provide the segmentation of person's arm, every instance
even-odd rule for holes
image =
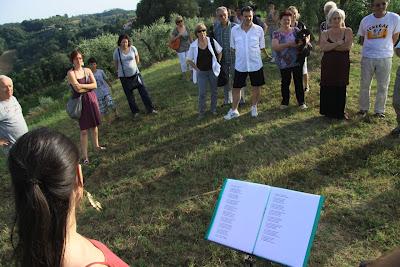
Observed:
[[[329,32],[325,31],[321,34],[320,44],[320,48],[322,52],[326,52],[334,50],[341,45],[345,43],[345,41],[341,40],[337,41],[339,42],[333,42],[335,43],[328,42],[328,33]]]
[[[6,146],[10,145],[10,141],[6,139],[0,138],[0,147],[5,146]]]
[[[335,48],[334,50],[339,51],[350,51],[351,47],[352,49],[353,41],[353,33],[351,28],[346,28],[345,33],[345,40],[343,44]]]
[[[291,42],[280,44],[278,38],[277,38],[279,34],[277,33],[276,32],[272,41],[272,49],[278,52],[288,48],[295,47],[297,47],[297,45],[294,41],[292,42]]]
[[[112,85],[108,78],[103,70],[102,70],[101,74],[103,79],[104,79],[104,80],[108,85],[111,89],[112,87]]]
[[[216,57],[217,57],[219,63],[221,61],[222,57],[222,51],[223,49],[219,43],[214,39],[214,43],[215,49],[217,53]]]
[[[396,33],[392,36],[393,44],[394,45],[395,45],[399,38],[400,33]]]
[[[93,74],[93,73],[90,68],[84,68],[85,72],[89,74],[89,77],[90,83],[85,84],[81,84],[82,88],[91,91],[89,90],[93,90],[97,88],[97,83]]]
[[[84,89],[81,84],[80,85],[76,78],[74,73],[71,69],[67,74],[68,81],[71,86],[72,86],[75,91],[79,93],[84,93],[89,91],[85,89]]]

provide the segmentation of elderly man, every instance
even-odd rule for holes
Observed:
[[[394,47],[400,32],[400,16],[387,10],[390,0],[371,0],[371,5],[373,13],[363,18],[358,31],[360,37],[360,41],[363,46],[362,52],[360,90],[359,103],[359,114],[363,116],[367,115],[370,105],[370,91],[372,78],[375,75],[377,82],[377,91],[374,111],[376,116],[381,118],[385,117],[385,106],[388,92]]]
[[[230,43],[231,31],[232,27],[236,26],[236,24],[229,21],[228,11],[226,7],[221,6],[216,9],[216,13],[218,20],[214,25],[214,37],[218,43],[222,46],[223,50],[222,51],[223,55],[220,63],[221,65],[221,70],[225,73],[228,78],[228,83],[224,87],[224,105],[230,105],[232,102],[231,79],[233,75],[234,63],[234,54],[230,47]]]
[[[17,100],[13,95],[13,84],[12,80],[8,77],[4,75],[0,75],[0,146],[3,150],[5,154],[7,154],[12,145],[16,142],[17,139],[28,131],[27,125],[23,116],[21,107]]]
[[[235,50],[235,68],[233,88],[233,100],[232,107],[224,118],[228,120],[235,118],[239,116],[238,108],[240,97],[240,89],[246,86],[246,79],[249,75],[252,87],[252,98],[251,117],[258,117],[257,105],[260,99],[261,93],[261,86],[265,84],[261,54],[262,50],[266,55],[264,33],[261,27],[253,23],[253,11],[251,7],[243,7],[242,13],[244,20],[240,26],[234,27],[232,28],[231,37],[231,48]]]

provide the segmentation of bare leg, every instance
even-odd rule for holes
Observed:
[[[232,105],[232,110],[237,110],[238,108],[239,103],[241,94],[241,88],[233,88],[232,93],[233,100]]]
[[[95,127],[90,129],[92,139],[92,143],[95,148],[98,149],[100,147],[98,139],[98,127]]]
[[[252,92],[252,106],[256,106],[260,100],[261,96],[261,87],[259,86],[254,86]]]
[[[88,131],[86,130],[81,130],[80,133],[80,137],[81,149],[82,157],[84,160],[88,160]]]
[[[308,88],[309,90],[309,78],[308,73],[307,73],[303,75],[303,80],[304,88]]]

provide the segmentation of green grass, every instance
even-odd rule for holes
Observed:
[[[100,142],[109,145],[106,154],[90,154],[92,164],[84,169],[86,187],[104,207],[103,212],[97,212],[84,202],[78,216],[78,230],[86,236],[103,241],[117,254],[133,266],[242,266],[242,254],[203,240],[224,177],[236,178],[323,195],[327,198],[311,254],[309,266],[356,266],[360,260],[376,257],[400,245],[399,198],[400,140],[387,136],[396,123],[391,103],[393,88],[391,83],[386,119],[356,117],[360,74],[358,46],[352,55],[351,83],[348,89],[347,110],[353,119],[349,122],[328,120],[319,116],[319,82],[318,53],[310,63],[311,91],[306,97],[309,108],[306,112],[297,109],[293,92],[290,109],[280,111],[280,88],[279,73],[273,65],[265,64],[266,82],[264,86],[259,118],[254,119],[247,113],[251,107],[245,106],[239,119],[227,122],[222,119],[228,108],[219,108],[219,116],[208,115],[203,121],[197,121],[197,88],[191,83],[178,81],[179,69],[177,59],[161,62],[144,71],[144,78],[160,113],[155,116],[142,115],[137,119],[132,119],[119,82],[115,83],[114,94],[123,118],[111,124],[103,124],[100,129]],[[6,171],[5,160],[1,158],[0,171],[0,265],[9,265],[11,252],[9,237],[13,206],[9,175]],[[48,126],[64,132],[78,144],[79,132],[77,124],[66,117],[64,110],[56,109],[29,119],[30,128]],[[395,58],[392,80],[400,61]],[[260,259],[258,266],[266,265]],[[223,98],[220,90],[220,104]]]

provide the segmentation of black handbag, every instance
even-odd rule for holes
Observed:
[[[226,85],[228,82],[227,74],[226,74],[224,69],[221,66],[220,72],[218,77],[217,86],[217,87],[221,87]],[[213,49],[215,55],[217,58],[217,55],[214,43],[214,39],[212,38],[210,38],[211,45]],[[218,63],[220,63],[219,61]],[[218,58],[217,59],[218,61]]]

